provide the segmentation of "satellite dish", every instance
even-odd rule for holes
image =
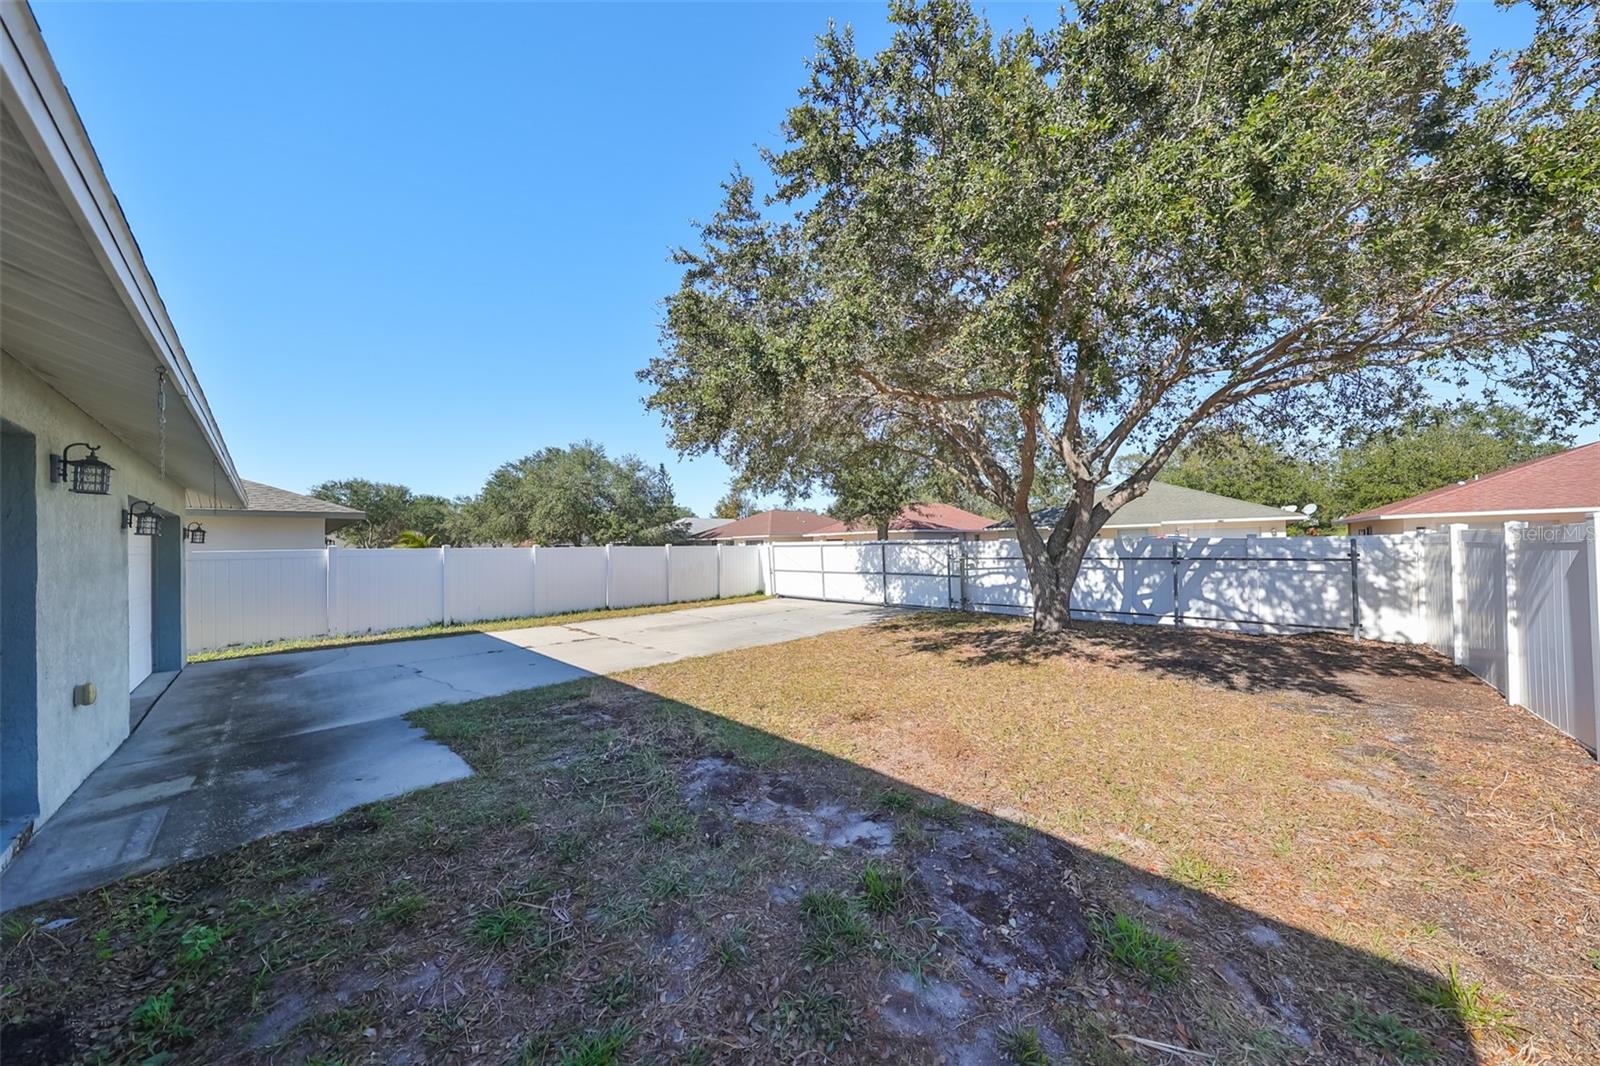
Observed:
[[[1283,505],[1280,509],[1288,513],[1297,513],[1298,509],[1295,505]]]
[[[1309,516],[1315,514],[1318,509],[1318,504],[1313,502],[1305,505],[1301,509],[1303,513]]]

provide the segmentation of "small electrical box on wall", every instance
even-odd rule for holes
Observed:
[[[73,706],[88,706],[94,704],[97,698],[97,690],[94,682],[85,682],[74,687],[73,694]]]

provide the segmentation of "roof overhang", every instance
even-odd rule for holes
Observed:
[[[166,461],[167,475],[187,488],[213,490],[220,501],[244,504],[244,490],[218,427],[133,236],[28,6],[16,0],[0,0],[0,100],[6,114],[7,209],[0,216],[4,246],[3,297],[5,350],[144,458],[159,463],[162,436],[156,413],[157,379],[164,371],[167,400]]]
[[[1524,508],[1477,511],[1399,512],[1384,513],[1370,512],[1345,517],[1335,520],[1340,523],[1348,523],[1370,521],[1401,520],[1490,518],[1523,515],[1552,515],[1600,512],[1600,501],[1590,505],[1581,505],[1547,508]]]

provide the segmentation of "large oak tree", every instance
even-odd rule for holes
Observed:
[[[768,163],[772,196],[736,172],[698,247],[681,251],[682,285],[666,304],[663,351],[642,373],[679,449],[719,452],[759,489],[805,491],[855,447],[893,448],[946,470],[1014,517],[1041,630],[1068,624],[1070,591],[1089,541],[1117,509],[1137,497],[1196,428],[1228,423],[1268,437],[1383,424],[1427,396],[1429,380],[1458,388],[1489,386],[1556,418],[1590,420],[1600,404],[1595,358],[1600,280],[1600,123],[1593,5],[1541,1],[1532,45],[1492,63],[1474,63],[1448,0],[1208,0],[1198,2],[1083,2],[1049,28],[998,35],[963,2],[892,5],[893,41],[875,57],[858,53],[849,29],[828,28]],[[1029,516],[1035,476],[1047,460],[1065,472],[1065,519],[1043,530]]]

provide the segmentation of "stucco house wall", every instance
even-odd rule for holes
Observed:
[[[36,641],[37,668],[38,820],[48,818],[94,768],[129,734],[128,539],[133,534],[120,528],[121,512],[131,497],[149,501],[176,517],[184,505],[183,489],[121,443],[93,419],[12,358],[0,352],[0,418],[33,435],[37,534]],[[76,440],[101,445],[100,457],[113,466],[110,495],[76,495],[50,481],[49,456]],[[177,575],[178,609],[170,623],[178,628],[156,639],[165,645],[175,637],[179,663],[156,661],[156,670],[178,668],[183,649],[181,567]],[[157,548],[159,566],[178,552],[179,522],[169,517]],[[92,681],[99,692],[90,706],[73,706],[73,686]]]
[[[285,516],[239,517],[209,514],[195,517],[207,531],[204,543],[192,546],[192,551],[227,550],[275,550],[312,548],[319,549],[326,546],[325,520],[320,517],[293,517]]]

